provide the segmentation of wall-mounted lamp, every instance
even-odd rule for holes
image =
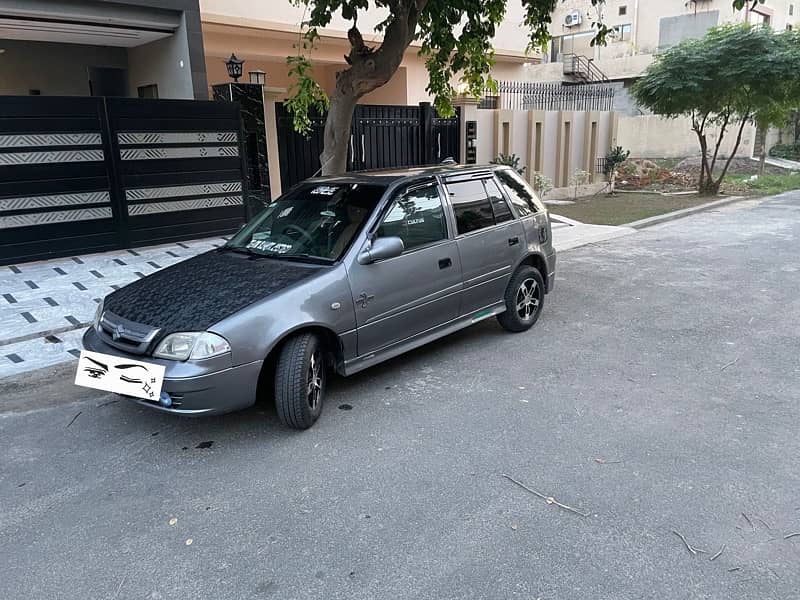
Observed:
[[[253,70],[249,72],[250,83],[253,84],[266,85],[266,73],[262,70]]]
[[[245,61],[237,58],[233,52],[230,58],[225,62],[228,74],[234,81],[238,83],[238,79],[242,76],[243,69],[242,66]]]

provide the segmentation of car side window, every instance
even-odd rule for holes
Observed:
[[[490,179],[485,179],[484,183],[488,195],[490,199],[496,223],[500,223],[513,220],[513,215],[507,202],[494,180]]]
[[[451,199],[456,219],[458,233],[463,234],[495,225],[495,219],[490,200],[482,181],[477,179],[457,182],[448,182],[446,186]]]
[[[447,238],[447,230],[442,203],[437,184],[434,183],[423,187],[418,187],[402,193],[394,202],[377,231],[377,237],[399,237],[403,240],[406,251],[442,240]]]
[[[544,205],[524,180],[514,172],[507,170],[495,171],[495,174],[517,210],[518,214],[523,217],[533,213],[539,212],[545,209]]]

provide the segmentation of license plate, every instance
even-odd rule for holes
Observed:
[[[165,370],[164,366],[83,350],[80,356],[74,384],[81,386],[149,400],[158,400],[160,396]]]

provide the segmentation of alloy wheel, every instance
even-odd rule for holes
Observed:
[[[532,278],[528,278],[523,281],[518,289],[516,296],[516,307],[517,313],[522,320],[527,321],[531,319],[537,312],[540,302],[540,289],[536,281]]]
[[[308,403],[312,411],[316,410],[320,403],[322,390],[322,362],[320,352],[316,351],[310,357],[308,372],[307,397]]]

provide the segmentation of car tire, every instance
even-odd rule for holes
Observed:
[[[545,292],[544,283],[541,273],[535,268],[528,266],[523,266],[516,271],[509,282],[505,295],[506,310],[496,317],[502,327],[511,332],[524,332],[531,328],[537,321],[541,313],[544,303]]]
[[[324,349],[319,337],[311,333],[301,333],[290,338],[281,349],[277,360],[275,374],[275,400],[278,417],[282,423],[288,427],[301,430],[310,428],[321,414],[326,388],[327,380],[324,359]]]

